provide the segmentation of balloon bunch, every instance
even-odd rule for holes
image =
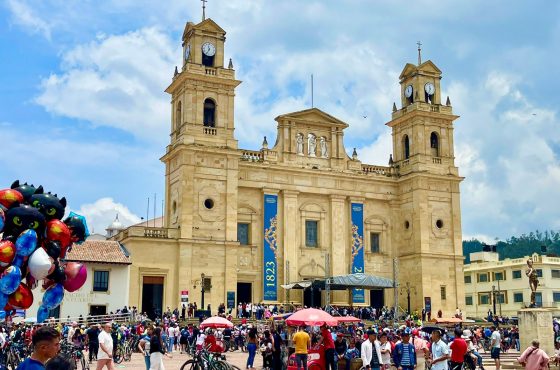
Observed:
[[[45,193],[42,186],[36,187],[26,184],[21,184],[16,180],[9,189],[0,190],[0,274],[0,320],[10,315],[17,309],[27,309],[33,304],[33,289],[43,280],[42,286],[45,291],[37,316],[37,321],[42,322],[47,318],[49,310],[56,308],[61,303],[64,296],[64,290],[71,292],[78,290],[87,280],[87,270],[84,264],[64,261],[66,254],[71,248],[73,243],[82,243],[88,235],[87,226],[83,217],[72,213],[63,221],[66,205],[66,199],[50,193]]]

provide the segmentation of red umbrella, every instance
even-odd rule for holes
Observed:
[[[340,323],[354,323],[361,322],[361,319],[357,318],[353,316],[336,316],[338,317],[333,317]]]
[[[285,321],[287,325],[296,326],[306,325],[315,326],[320,326],[324,324],[331,326],[335,326],[339,323],[336,319],[326,312],[318,309],[308,308],[310,309],[304,309],[296,312],[292,315]]]
[[[200,328],[224,328],[229,327],[229,328],[233,327],[233,323],[226,319],[225,318],[216,316],[217,317],[211,317],[205,320],[200,324]]]

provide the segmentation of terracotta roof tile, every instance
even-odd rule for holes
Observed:
[[[132,263],[127,250],[117,241],[103,240],[88,240],[80,244],[74,244],[70,252],[68,252],[65,259],[66,261],[85,262],[93,262],[115,264],[130,264]]]

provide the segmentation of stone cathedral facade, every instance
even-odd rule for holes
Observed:
[[[134,225],[116,236],[132,255],[130,304],[148,312],[151,307],[181,307],[181,293],[200,307],[204,288],[205,306],[210,304],[213,311],[223,302],[283,302],[324,304],[324,292],[314,290],[286,292],[280,285],[293,282],[361,271],[368,274],[393,279],[393,260],[397,261],[400,306],[406,308],[407,293],[404,287],[408,283],[412,309],[421,309],[428,297],[434,314],[439,308],[447,315],[464,306],[463,267],[459,184],[462,180],[454,163],[453,121],[458,118],[453,112],[448,98],[443,105],[440,86],[441,72],[430,60],[417,65],[407,63],[399,77],[401,88],[400,108],[393,106],[392,121],[385,123],[392,132],[393,150],[389,167],[362,163],[356,154],[349,157],[344,146],[344,133],[348,124],[316,108],[276,116],[277,136],[259,150],[239,149],[235,131],[235,89],[242,82],[236,79],[232,63],[225,58],[225,31],[210,18],[199,23],[187,23],[183,36],[183,62],[166,91],[171,96],[172,118],[169,143],[162,158],[165,168],[165,215],[161,225]],[[394,289],[349,292],[333,291],[331,298],[332,305],[370,305],[374,306],[393,305]]]

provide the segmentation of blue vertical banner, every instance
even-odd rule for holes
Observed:
[[[364,273],[364,238],[363,215],[363,204],[359,203],[351,203],[351,220],[352,226],[351,253],[351,273]],[[353,303],[365,303],[364,289],[353,288]]]
[[[278,217],[277,213],[278,209],[278,196],[276,195],[264,194],[264,235],[263,270],[263,301],[277,301],[277,253],[278,249],[277,234],[277,223]]]

